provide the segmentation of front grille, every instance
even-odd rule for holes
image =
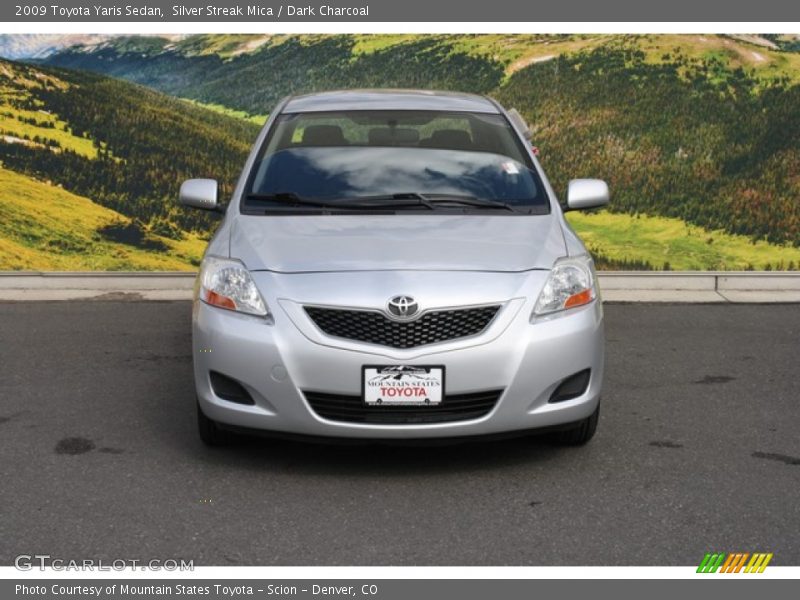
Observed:
[[[496,403],[503,390],[492,390],[483,392],[445,396],[440,404],[421,406],[367,406],[360,396],[341,395],[318,392],[303,392],[313,411],[322,418],[337,421],[377,424],[409,424],[436,423],[477,419],[489,413]]]
[[[410,348],[477,335],[484,331],[499,310],[499,305],[429,311],[414,321],[400,322],[390,319],[381,312],[360,310],[327,308],[306,306],[305,311],[318,327],[328,335],[341,338],[396,348]]]

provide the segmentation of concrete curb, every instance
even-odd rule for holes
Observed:
[[[600,272],[599,276],[604,302],[672,302],[697,303],[800,303],[800,272]]]
[[[192,290],[196,272],[165,272],[153,273],[129,272],[0,272],[0,291],[13,289],[24,290],[120,290],[124,291],[137,290]]]
[[[800,272],[601,272],[599,276],[604,302],[767,303],[800,303]],[[196,272],[0,272],[0,301],[75,300],[190,300]]]
[[[604,290],[620,289],[629,290],[655,290],[738,291],[754,290],[769,291],[800,291],[800,272],[748,272],[599,272],[601,285]]]

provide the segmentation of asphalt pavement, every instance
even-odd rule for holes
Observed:
[[[561,448],[530,438],[432,447],[327,446],[255,438],[223,449],[206,449],[196,436],[190,348],[190,304],[186,302],[74,302],[0,303],[0,564],[12,564],[16,555],[40,553],[63,559],[193,559],[197,565],[697,565],[707,551],[774,552],[773,565],[800,565],[800,305],[607,305],[607,374],[599,431],[592,442],[583,448]]]

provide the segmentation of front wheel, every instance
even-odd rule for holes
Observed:
[[[204,414],[198,401],[196,408],[197,414],[198,434],[204,444],[212,447],[225,445],[229,440],[229,436],[226,431],[221,430],[217,423]]]
[[[551,440],[556,444],[568,446],[578,446],[583,445],[589,442],[595,434],[598,424],[600,408],[599,403],[594,412],[588,417],[576,423],[567,429],[553,433]]]

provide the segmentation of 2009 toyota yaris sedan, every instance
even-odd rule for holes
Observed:
[[[608,202],[608,188],[601,180],[571,180],[563,208],[559,203],[530,145],[528,128],[518,114],[483,96],[423,91],[341,91],[287,98],[275,108],[253,148],[221,223],[206,252],[196,284],[193,312],[193,354],[200,437],[208,444],[220,443],[231,430],[253,430],[314,437],[380,439],[459,438],[547,429],[560,443],[581,444],[592,438],[597,425],[604,364],[603,316],[592,259],[564,218],[563,210],[597,207]],[[180,200],[185,205],[219,212],[216,181],[196,178],[181,185]]]

